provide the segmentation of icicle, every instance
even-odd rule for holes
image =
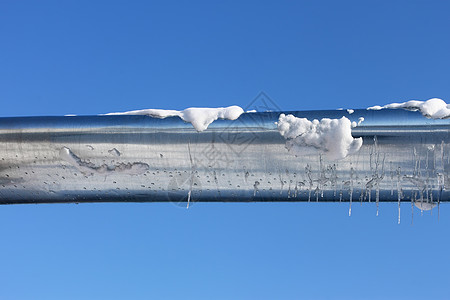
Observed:
[[[400,208],[401,210],[401,200],[402,196],[401,187],[401,179],[400,166],[397,170],[397,185],[398,203],[398,224],[400,224],[401,213]]]
[[[414,164],[414,169],[413,176],[416,176],[418,171],[418,165],[419,159],[418,161],[416,147],[413,148]]]
[[[312,190],[313,182],[311,174],[311,167],[308,163],[305,168],[305,172],[309,182],[308,193],[308,202],[310,202],[311,198],[311,194]]]
[[[215,170],[213,171],[214,181],[218,187],[218,179],[216,171]]]
[[[379,187],[377,183],[376,194],[376,216],[379,216]]]
[[[440,220],[440,202],[438,199],[438,223]]]
[[[319,195],[320,189],[319,191],[319,186],[317,186],[315,192],[316,197],[316,201],[317,203],[319,199]]]
[[[352,203],[352,199],[353,189],[351,189],[350,192],[349,208],[349,216],[351,216]]]
[[[193,159],[191,153],[190,144],[190,140],[188,143],[188,150],[190,161],[191,170],[190,179],[190,185],[188,194],[187,209],[189,208],[191,195],[193,186],[194,169],[195,167],[193,161]]]
[[[291,196],[291,186],[292,180],[290,179],[290,175],[288,170],[286,168],[285,172],[287,176],[289,184],[288,187],[288,198],[292,197]]]
[[[318,180],[316,191],[316,202],[318,202],[319,193],[323,198],[323,193],[322,184],[324,183],[325,177],[325,171],[323,165],[322,156],[323,155],[319,154],[319,168],[320,174]]]
[[[188,199],[187,206],[186,208],[189,209],[191,194],[191,190],[190,189],[188,193],[188,197],[187,201]]]
[[[423,191],[424,190],[420,191],[420,196],[421,196],[420,200],[420,204],[421,208],[420,207],[421,212],[421,216],[423,216],[423,206],[424,208],[423,201]]]
[[[334,192],[333,194],[335,198],[337,194],[337,164],[333,164],[333,166],[331,168],[331,179],[332,177],[331,183],[334,190]]]
[[[429,186],[428,192],[430,199],[431,203],[435,202],[434,201],[433,194],[433,190],[431,186]]]
[[[284,186],[284,182],[281,174],[279,174],[279,178],[281,186],[280,195],[282,195],[283,190]]]
[[[391,196],[395,195],[394,194],[394,173],[392,169],[392,161],[390,161],[390,169],[391,185]]]
[[[379,211],[380,185],[381,180],[383,180],[385,173],[384,171],[385,167],[385,160],[386,156],[384,153],[383,158],[382,165],[381,176],[378,175],[378,170],[376,176],[377,176],[376,185],[376,203],[377,209],[376,216],[380,215],[379,214]],[[379,160],[379,155],[378,158]]]
[[[351,216],[352,199],[353,197],[353,179],[354,171],[353,167],[351,167],[350,172],[350,190],[349,197],[350,195],[349,204],[349,216]],[[352,165],[352,163],[349,164]]]
[[[259,187],[260,183],[259,181],[255,181],[254,186],[254,192],[253,196],[255,197],[258,190],[258,185]]]

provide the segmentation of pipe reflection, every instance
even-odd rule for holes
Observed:
[[[426,209],[442,201],[450,201],[448,192],[450,163],[449,150],[449,137],[450,121],[427,119],[417,112],[394,110],[371,111],[357,109],[351,114],[341,111],[284,112],[309,119],[338,118],[344,116],[356,122],[364,117],[364,122],[352,129],[353,138],[363,137],[363,145],[358,152],[342,160],[332,161],[320,155],[292,156],[285,148],[286,141],[279,133],[275,124],[280,112],[246,113],[235,121],[217,120],[205,131],[199,133],[177,117],[159,119],[143,116],[101,116],[0,118],[0,204],[26,203],[135,201],[139,202],[168,201],[185,205],[192,201],[348,201],[352,202],[409,201]]]

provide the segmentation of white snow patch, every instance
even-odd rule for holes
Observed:
[[[258,111],[256,110],[250,110],[246,111],[246,113],[255,113]]]
[[[354,110],[352,109],[347,109],[347,111],[349,114],[353,114],[354,112]]]
[[[450,105],[441,99],[437,98],[433,98],[426,101],[413,100],[401,103],[394,103],[388,104],[384,106],[375,106],[367,108],[369,110],[379,110],[384,108],[389,109],[396,109],[401,108],[413,111],[419,111],[425,116],[429,118],[436,119],[441,119],[450,117]]]
[[[314,119],[312,122],[305,118],[298,118],[292,115],[280,114],[277,126],[280,133],[286,140],[286,147],[288,151],[296,155],[300,155],[323,154],[330,159],[335,160],[343,159],[348,155],[355,153],[361,148],[363,142],[362,138],[353,138],[351,134],[351,123],[349,119],[345,117],[338,119],[334,119],[324,118],[320,120]]]
[[[129,111],[127,112],[111,113],[105,115],[147,115],[152,117],[161,118],[176,116],[180,117],[183,120],[192,124],[195,129],[200,132],[206,130],[209,125],[214,121],[218,119],[236,120],[244,112],[242,108],[238,106],[228,106],[230,107],[210,108],[197,108],[193,107],[180,111],[174,110],[152,109],[148,109]]]

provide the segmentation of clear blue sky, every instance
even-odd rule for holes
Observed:
[[[191,1],[3,1],[0,6],[0,116],[90,114],[145,108],[182,109],[191,106],[247,105],[260,91],[264,91],[284,110],[359,108],[413,99],[425,100],[436,96],[450,102],[450,3],[446,1],[234,1],[218,3]],[[125,204],[25,205],[0,207],[0,299],[446,299],[450,294],[450,268],[449,251],[450,208],[443,204],[439,223],[436,213],[423,215],[416,209],[412,227],[410,204],[403,204],[402,223],[398,226],[396,204],[382,204],[379,217],[375,216],[375,205],[353,205],[352,218],[347,215],[348,204],[259,204],[197,204],[188,210],[169,204]]]

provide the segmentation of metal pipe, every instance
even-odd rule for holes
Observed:
[[[198,132],[189,124],[176,117],[161,119],[145,116],[97,116],[0,118],[0,204],[75,202],[173,202],[182,205],[195,201],[245,202],[256,201],[363,201],[371,202],[388,201],[409,201],[432,204],[450,199],[448,190],[450,162],[449,149],[450,120],[424,118],[420,113],[402,110],[384,110],[378,111],[356,110],[352,113],[338,111],[308,111],[284,112],[309,119],[338,118],[345,116],[356,123],[361,116],[365,121],[351,130],[353,137],[363,137],[363,145],[358,152],[338,161],[331,161],[321,155],[295,156],[286,151],[286,141],[280,134],[275,123],[279,118],[280,112],[246,113],[234,121],[216,120],[206,131]]]

